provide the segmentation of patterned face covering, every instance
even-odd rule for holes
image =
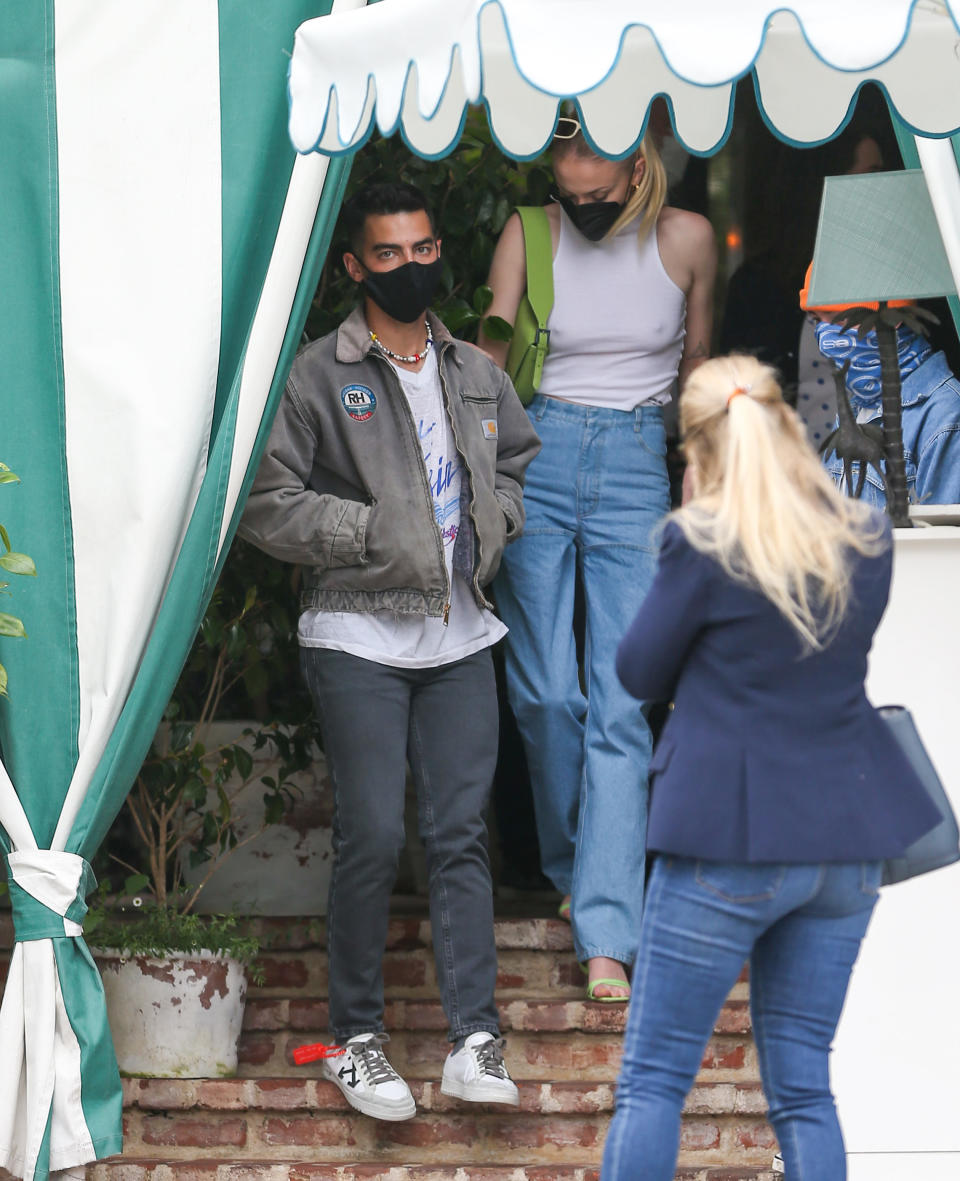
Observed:
[[[820,322],[814,328],[820,352],[840,368],[849,357],[851,365],[846,378],[846,387],[855,411],[879,409],[881,396],[881,366],[876,331],[871,331],[862,339],[858,338],[855,328],[844,329],[839,325],[828,322]],[[901,325],[897,330],[897,344],[900,372],[902,381],[930,356],[933,350],[926,340]]]

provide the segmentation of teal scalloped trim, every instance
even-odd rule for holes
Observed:
[[[870,80],[882,90],[889,106],[912,132],[934,138],[948,138],[960,131],[960,125],[949,131],[932,134],[910,124],[897,111],[883,82],[864,78],[854,93],[845,118],[830,136],[816,141],[799,141],[781,133],[768,118],[760,99],[755,66],[763,47],[772,17],[784,11],[793,16],[811,53],[827,67],[843,73],[864,73],[863,69],[847,70],[835,65],[822,56],[811,43],[799,15],[791,6],[783,5],[767,15],[757,47],[746,68],[727,79],[705,86],[679,73],[671,64],[652,28],[642,22],[632,22],[623,29],[617,51],[609,69],[590,89],[595,89],[604,83],[617,67],[628,30],[635,26],[648,29],[664,61],[679,80],[704,89],[732,85],[726,126],[722,135],[712,147],[706,150],[691,148],[674,127],[677,140],[692,156],[709,157],[726,145],[733,126],[735,82],[752,74],[758,107],[766,125],[778,139],[795,147],[808,148],[828,142],[840,134],[850,122],[860,89]],[[409,150],[423,159],[438,160],[450,155],[456,148],[463,131],[468,104],[464,104],[464,110],[458,129],[445,148],[436,153],[422,153],[411,143],[399,115],[389,129],[378,128],[387,138],[399,132]],[[340,148],[322,148],[323,154],[333,157],[354,153],[367,143],[378,126],[375,104],[367,126],[355,141],[345,143],[337,136]],[[562,101],[573,100],[579,104],[575,95],[554,93],[535,85],[520,69],[507,17],[500,0],[486,0],[498,4],[504,16],[504,26],[511,55],[518,72],[533,89],[557,99],[558,107]],[[497,136],[491,124],[491,137],[498,148],[505,156],[522,161],[534,160],[545,152],[552,137],[552,133],[536,151],[525,154],[516,154],[508,150]],[[902,37],[890,53],[867,68],[876,69],[898,53],[909,36],[915,9],[922,0],[913,0],[906,20]],[[646,127],[649,111],[649,105],[640,133],[628,149],[610,158],[619,159],[627,157],[637,149]],[[300,152],[304,154],[322,150],[318,147],[326,133],[330,109],[328,101],[327,111],[319,134],[312,147]],[[434,113],[442,103],[447,92],[454,53],[460,42],[451,47],[451,65]],[[960,35],[960,18],[954,13],[951,0],[947,0],[947,12]],[[489,124],[489,105],[483,97],[483,63],[481,59],[481,97],[475,105],[482,105],[487,112]],[[595,151],[601,150],[584,127],[585,137]],[[662,94],[670,106],[673,122],[673,106],[669,95]],[[407,66],[407,79],[414,62],[410,60]],[[480,13],[486,4],[477,11],[478,24]]]

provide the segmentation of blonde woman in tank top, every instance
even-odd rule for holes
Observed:
[[[698,214],[664,206],[666,174],[649,136],[638,153],[620,162],[595,156],[574,119],[560,119],[552,147],[557,199],[545,207],[552,234],[555,301],[548,325],[552,337],[539,392],[527,409],[544,447],[527,471],[524,499],[527,517],[524,535],[506,551],[495,587],[498,608],[509,629],[506,658],[509,695],[524,740],[533,788],[543,868],[568,903],[578,958],[588,967],[590,999],[612,1002],[628,999],[627,973],[639,944],[651,736],[643,708],[620,685],[614,670],[615,649],[652,582],[658,547],[652,531],[670,507],[663,411],[675,383],[708,357],[716,251],[711,224]],[[518,214],[506,224],[493,259],[489,280],[494,296],[489,313],[513,322],[527,283],[523,234]],[[581,680],[572,625],[575,581],[579,572],[585,599],[585,654]],[[500,366],[506,362],[507,344],[481,338],[481,345]]]

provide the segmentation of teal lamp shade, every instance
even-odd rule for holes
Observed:
[[[957,288],[952,276],[922,171],[918,170],[826,177],[807,302],[810,307],[894,299],[919,299],[956,294]]]

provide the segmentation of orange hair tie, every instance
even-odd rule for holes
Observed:
[[[729,396],[726,404],[728,409],[733,399],[738,396],[742,395],[746,395],[750,392],[751,386],[747,385],[748,386],[737,386]]]

